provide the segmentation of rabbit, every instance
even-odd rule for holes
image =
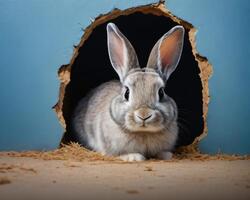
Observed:
[[[108,52],[111,64],[119,77],[119,81],[117,80],[110,81],[102,84],[90,92],[87,96],[80,100],[74,112],[72,119],[73,128],[79,139],[79,143],[87,148],[105,155],[116,156],[125,161],[142,161],[149,158],[164,159],[171,159],[174,146],[178,137],[177,110],[177,106],[174,100],[166,94],[164,90],[166,82],[178,65],[182,53],[184,38],[184,28],[179,25],[174,27],[160,38],[151,51],[146,68],[140,68],[136,53],[133,47],[129,41],[120,31],[116,25],[112,23],[108,23],[106,28],[107,30],[107,38]]]

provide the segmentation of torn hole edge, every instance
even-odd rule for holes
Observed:
[[[195,38],[197,30],[192,24],[174,15],[165,7],[165,1],[161,1],[156,4],[152,4],[129,8],[124,10],[121,10],[116,8],[106,14],[102,14],[96,17],[87,28],[84,29],[84,33],[80,40],[79,44],[74,47],[74,52],[69,64],[63,65],[58,69],[58,75],[60,82],[59,95],[58,102],[53,106],[53,110],[55,111],[60,123],[65,130],[64,134],[66,133],[66,123],[63,114],[63,102],[65,94],[65,90],[70,81],[71,68],[73,64],[79,53],[79,49],[83,46],[85,42],[89,37],[94,29],[98,26],[111,20],[123,15],[128,15],[132,14],[136,12],[140,12],[144,14],[152,14],[158,16],[162,16],[167,17],[179,24],[189,31],[188,32],[189,40],[191,44],[192,48],[192,52],[198,64],[200,71],[199,75],[201,80],[202,86],[203,115],[204,126],[203,131],[200,136],[196,137],[196,138],[192,144],[178,148],[177,152],[195,153],[199,152],[198,145],[199,141],[207,135],[208,131],[207,122],[208,106],[210,99],[208,81],[212,74],[213,73],[212,66],[208,61],[208,59],[200,54],[198,52],[196,48],[196,42]],[[65,136],[63,135],[62,138]]]

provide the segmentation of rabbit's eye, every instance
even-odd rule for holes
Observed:
[[[129,98],[129,94],[130,92],[128,87],[126,87],[126,90],[124,94],[124,97],[128,102]]]
[[[164,88],[163,87],[159,89],[158,93],[159,97],[159,101],[161,101],[163,99],[164,95]]]

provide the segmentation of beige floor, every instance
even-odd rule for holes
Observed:
[[[92,161],[70,161],[48,160],[48,161],[30,158],[0,157],[0,199],[5,200],[52,199],[56,200],[73,199],[85,200],[86,199],[141,199],[145,200],[150,199],[203,199],[225,199],[229,200],[234,199],[239,200],[243,199],[250,200],[250,160],[226,161],[221,160],[201,161],[194,161],[186,160],[175,162],[155,162],[149,161],[141,163],[125,164],[108,162]]]

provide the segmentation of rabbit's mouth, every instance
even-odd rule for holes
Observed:
[[[163,120],[159,112],[152,110],[147,110],[147,112],[144,111],[143,116],[142,114],[135,111],[128,114],[125,118],[125,125],[126,129],[132,132],[158,132],[163,130],[164,128],[163,124],[162,126]]]
[[[138,124],[139,128],[143,129],[141,130],[147,129],[145,130],[150,129],[154,128],[155,130],[155,127],[149,124],[147,124],[144,122],[140,123],[142,124]]]
[[[126,127],[129,131],[134,132],[158,132],[163,130],[164,128],[161,123],[161,120],[156,120],[148,122],[144,121],[139,121],[139,122],[132,118],[133,119],[129,119],[131,120],[126,121]]]

